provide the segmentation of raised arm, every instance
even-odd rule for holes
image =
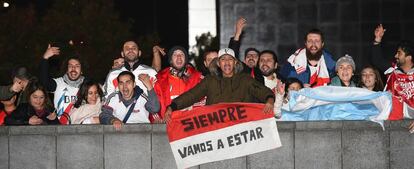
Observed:
[[[154,90],[153,85],[150,80],[150,78],[148,74],[139,74],[138,77],[139,80],[144,84],[147,89],[148,93],[148,100],[145,105],[145,107],[151,114],[155,114],[160,111],[160,104],[157,96]]]
[[[161,64],[162,66],[161,60],[161,56],[165,56],[166,55],[165,50],[166,49],[162,48],[161,47],[156,45],[156,46],[153,47],[153,55],[152,66],[157,72],[161,70]]]
[[[228,47],[231,48],[235,53],[236,57],[240,60],[240,55],[239,55],[241,43],[241,38],[240,40],[243,30],[247,23],[246,19],[240,17],[237,21],[235,25],[235,32],[234,37],[231,38]]]
[[[385,30],[382,24],[379,24],[374,31],[374,33],[375,37],[372,46],[372,51],[370,60],[371,64],[376,66],[381,72],[382,73],[391,66],[390,60],[386,59],[386,57],[384,51],[384,45],[382,42],[383,37],[385,33],[386,29]]]
[[[55,91],[57,85],[55,81],[50,77],[49,72],[49,66],[48,59],[52,57],[52,56],[59,55],[60,53],[60,51],[58,47],[51,47],[51,45],[49,44],[47,49],[43,56],[43,57],[40,62],[40,74],[39,78],[40,82],[43,86],[45,86],[48,91]]]
[[[382,39],[386,30],[386,28],[385,30],[382,24],[379,24],[374,31],[375,38],[373,44],[376,45],[381,43],[382,41]]]

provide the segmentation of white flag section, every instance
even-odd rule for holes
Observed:
[[[288,104],[284,104],[282,108],[282,116],[281,121],[302,121],[335,120],[369,120],[382,124],[384,120],[387,120],[392,108],[392,103],[391,94],[388,92],[374,92],[363,88],[328,86],[321,86],[323,87],[311,88],[305,88],[297,92],[291,90]]]
[[[167,125],[167,129],[171,148],[178,168],[187,168],[205,163],[240,157],[276,148],[281,146],[279,135],[277,130],[276,121],[272,114],[265,114],[262,112],[264,105],[252,103],[228,103],[224,104],[219,104],[201,107],[184,112],[176,112],[172,113],[172,121]]]
[[[186,168],[205,163],[228,159],[239,157],[272,149],[282,146],[279,137],[276,125],[276,121],[272,118],[268,118],[263,120],[239,124],[229,127],[196,135],[175,141],[170,143],[175,159],[176,159],[178,168]]]

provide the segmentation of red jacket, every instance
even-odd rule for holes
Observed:
[[[170,67],[168,67],[162,70],[156,75],[157,81],[155,84],[154,89],[159,99],[161,108],[159,113],[158,114],[163,118],[166,110],[166,107],[171,104],[170,85],[169,80],[169,76],[173,76],[170,73]],[[187,65],[187,71],[189,75],[189,79],[184,82],[186,85],[184,90],[183,93],[191,89],[195,86],[201,81],[203,77],[201,73],[196,70],[196,69],[189,65]]]

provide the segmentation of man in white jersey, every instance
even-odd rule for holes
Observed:
[[[128,41],[123,44],[123,48],[121,54],[125,61],[124,65],[120,68],[111,70],[107,76],[104,86],[105,97],[107,98],[110,94],[118,90],[118,83],[117,78],[120,73],[124,71],[131,71],[135,76],[135,81],[140,88],[143,89],[145,94],[148,94],[147,89],[143,83],[138,79],[138,75],[142,74],[146,74],[149,75],[152,85],[154,85],[156,80],[156,76],[157,72],[152,68],[146,65],[142,64],[139,58],[141,56],[141,52],[137,43],[133,41]]]
[[[101,124],[112,124],[117,130],[121,129],[122,124],[129,123],[149,123],[149,114],[156,114],[160,109],[160,105],[156,94],[153,88],[153,85],[150,81],[150,77],[146,74],[140,74],[138,78],[146,87],[145,89],[136,86],[135,80],[135,76],[132,72],[128,71],[123,71],[118,75],[117,79],[119,86],[119,91],[113,93],[109,95],[102,109],[102,113],[99,115]],[[144,93],[144,90],[147,90],[148,95]]]
[[[52,47],[49,43],[49,45],[41,60],[40,65],[40,81],[45,88],[49,91],[54,93],[54,105],[57,111],[57,114],[61,123],[63,124],[67,124],[70,122],[68,114],[73,105],[76,100],[80,84],[85,80],[84,76],[82,76],[82,66],[81,62],[79,58],[73,56],[67,59],[66,64],[64,64],[66,72],[62,77],[55,78],[51,78],[49,74],[49,66],[48,59],[56,55],[60,55],[60,51],[59,47]]]

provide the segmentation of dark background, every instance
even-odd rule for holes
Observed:
[[[0,8],[0,22],[4,26],[0,26],[0,60],[0,84],[7,84],[10,80],[10,73],[15,66],[26,65],[36,76],[38,71],[37,64],[46,49],[48,43],[59,43],[62,50],[62,55],[51,59],[51,72],[53,77],[62,76],[61,63],[70,55],[79,55],[88,63],[84,73],[100,81],[104,80],[112,64],[112,60],[120,55],[121,47],[123,42],[130,39],[138,41],[143,54],[144,62],[151,65],[152,45],[160,45],[168,49],[174,45],[180,45],[188,48],[188,0],[182,0],[173,1],[161,0],[144,1],[108,0],[101,1],[81,0],[11,0],[9,8]],[[75,45],[68,45],[69,40],[73,41]]]
[[[368,63],[368,57],[370,54],[370,46],[374,38],[374,29],[381,22],[387,30],[383,40],[392,44],[396,43],[401,39],[414,40],[414,0],[270,0],[220,0],[220,41],[222,47],[227,45],[229,38],[234,34],[234,24],[238,16],[242,16],[246,18],[248,23],[244,36],[242,50],[248,47],[256,47],[260,50],[269,49],[274,50],[278,55],[280,60],[285,61],[296,49],[304,46],[304,36],[306,32],[312,28],[320,28],[325,34],[325,48],[332,53],[336,59],[347,54],[352,55],[359,69]]]
[[[89,63],[84,73],[94,78],[103,81],[112,64],[112,60],[119,56],[122,44],[125,40],[132,39],[138,40],[143,51],[145,63],[151,64],[152,46],[156,44],[169,48],[174,45],[180,45],[188,48],[188,0],[171,1],[163,0],[144,1],[108,0],[102,1],[80,0],[12,0],[10,8],[0,8],[0,71],[0,84],[10,83],[10,73],[12,68],[18,65],[24,65],[29,67],[33,74],[37,74],[37,65],[48,44],[52,42],[64,43],[62,56],[52,58],[51,74],[55,77],[62,75],[61,64],[66,57],[73,54],[78,54]],[[336,59],[346,54],[353,56],[358,69],[369,63],[367,59],[370,54],[370,46],[374,37],[373,32],[378,23],[382,23],[387,30],[383,41],[396,44],[401,39],[414,40],[414,0],[271,0],[216,0],[218,20],[218,33],[221,47],[227,46],[228,40],[234,33],[234,24],[237,18],[241,16],[245,17],[248,23],[243,36],[242,50],[248,47],[255,47],[261,50],[270,49],[275,51],[282,63],[298,48],[303,46],[303,39],[305,32],[312,28],[320,28],[325,34],[325,48],[332,53]],[[75,43],[72,47],[66,43],[72,39]]]

